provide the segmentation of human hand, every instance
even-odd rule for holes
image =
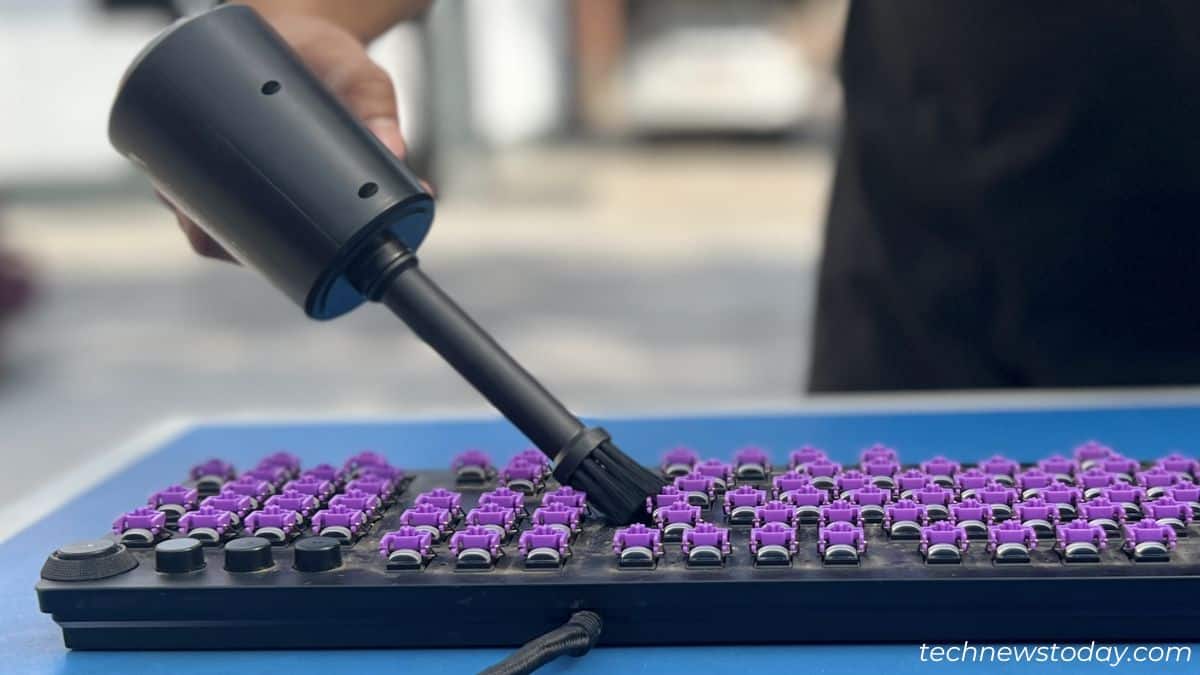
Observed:
[[[365,45],[352,33],[326,18],[282,11],[262,12],[264,17],[297,53],[301,59],[313,72],[382,143],[400,158],[405,157],[406,149],[399,125],[396,95],[390,76],[368,56]],[[179,225],[195,252],[206,257],[234,261],[233,257],[217,242],[210,237],[192,220],[160,194],[160,198],[174,211]]]

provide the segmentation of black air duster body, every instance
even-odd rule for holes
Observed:
[[[342,315],[368,299],[386,304],[555,462],[558,481],[589,492],[592,503],[614,523],[645,519],[644,499],[658,490],[661,480],[622,454],[602,429],[587,429],[421,271],[415,254],[432,224],[433,202],[411,171],[366,129],[305,66],[283,39],[252,10],[241,6],[224,6],[173,25],[144,49],[126,73],[112,109],[109,131],[112,144],[147,173],[161,192],[244,264],[259,271],[316,320]]]

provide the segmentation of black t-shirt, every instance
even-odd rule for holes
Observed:
[[[818,390],[1107,385],[1200,382],[1200,63],[1200,0],[1158,1],[859,0],[850,7],[842,65],[846,112],[820,278],[811,388]]]

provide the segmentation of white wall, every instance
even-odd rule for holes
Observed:
[[[469,69],[472,122],[482,138],[495,145],[511,145],[536,138],[556,129],[563,123],[567,106],[567,86],[564,67],[567,39],[568,3],[557,0],[466,0],[467,65]]]

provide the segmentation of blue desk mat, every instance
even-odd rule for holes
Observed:
[[[0,546],[0,673],[136,673],[158,671],[171,674],[396,672],[471,673],[503,657],[508,650],[431,650],[155,652],[70,652],[63,647],[58,626],[38,611],[33,587],[44,557],[62,543],[102,535],[115,515],[141,502],[151,491],[182,478],[190,465],[214,455],[229,459],[242,468],[269,451],[287,449],[309,463],[339,460],[365,448],[385,453],[395,465],[416,469],[447,466],[451,454],[468,447],[484,449],[500,462],[529,444],[503,420],[443,420],[424,422],[405,421],[207,424],[190,428],[114,476],[95,485]],[[895,446],[907,462],[941,453],[964,462],[1001,452],[1024,462],[1055,452],[1068,452],[1075,444],[1097,438],[1131,457],[1154,458],[1176,449],[1194,453],[1200,448],[1200,407],[1173,405],[1123,408],[861,413],[786,413],[591,419],[609,429],[624,449],[642,461],[655,463],[664,449],[683,442],[704,453],[728,458],[736,447],[752,443],[772,449],[776,461],[783,461],[787,450],[808,442],[826,449],[835,461],[853,461],[861,448],[878,441]],[[1197,672],[1194,663],[1136,663],[1128,658],[1118,667],[1096,662],[935,663],[921,660],[919,645],[798,646],[601,648],[581,659],[564,658],[543,669],[547,673],[718,673],[739,670],[815,673],[1033,672],[1046,673],[1086,672],[1152,673]],[[1200,663],[1200,644],[1189,647]]]

